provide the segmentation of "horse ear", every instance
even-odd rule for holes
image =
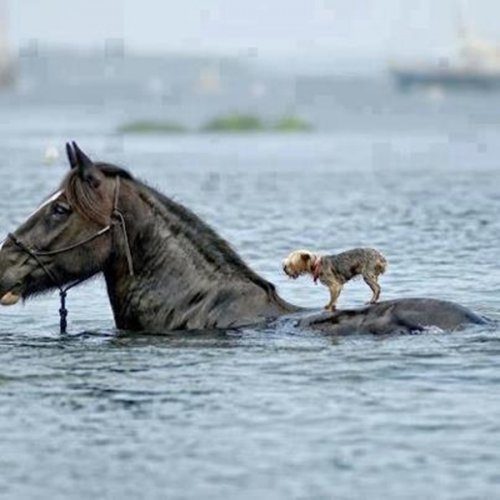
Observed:
[[[77,161],[77,165],[79,170],[79,174],[82,179],[85,179],[85,174],[88,169],[93,166],[93,162],[79,147],[76,142],[72,142],[74,153],[75,151]]]
[[[74,152],[70,143],[66,143],[66,151],[68,160],[70,165],[70,169],[73,169],[77,167],[77,160]]]

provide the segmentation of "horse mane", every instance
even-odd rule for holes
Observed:
[[[90,171],[85,179],[81,179],[77,169],[72,169],[64,179],[60,187],[65,193],[69,203],[83,218],[104,226],[110,224],[110,219],[113,208],[113,202],[104,190],[100,188],[100,181],[99,176],[114,177],[118,177],[129,180],[134,180],[131,174],[127,171],[119,167],[110,164],[98,162],[94,164],[94,168],[98,171]]]
[[[95,162],[94,165],[96,167],[105,175],[109,177],[118,177],[129,180],[135,180],[131,173],[127,170],[121,167],[111,164],[103,162]]]
[[[193,212],[184,206],[174,201],[146,184],[136,179],[126,169],[107,163],[97,162],[93,164],[100,173],[107,177],[119,177],[129,181],[146,190],[167,212],[172,214],[181,221],[182,225],[176,224],[175,230],[179,230],[198,250],[208,262],[219,268],[228,266],[262,289],[268,294],[277,297],[274,285],[257,274],[246,264],[228,242]],[[75,168],[64,179],[61,187],[65,192],[71,206],[87,219],[102,225],[109,225],[113,201],[100,189],[87,180],[82,180]]]
[[[221,237],[217,232],[192,211],[181,204],[173,200],[147,185],[143,184],[168,211],[173,214],[184,223],[183,229],[183,234],[198,250],[208,262],[210,262],[218,268],[228,266],[253,283],[261,288],[268,294],[276,296],[275,286],[252,270],[226,240]]]

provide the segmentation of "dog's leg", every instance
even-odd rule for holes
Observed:
[[[342,286],[337,283],[333,283],[329,285],[330,295],[330,301],[325,307],[326,310],[333,311],[336,309],[336,303],[342,289]]]
[[[373,293],[372,297],[368,304],[375,304],[378,300],[380,296],[381,288],[377,281],[377,277],[372,275],[363,275],[363,278],[366,284],[369,286]]]

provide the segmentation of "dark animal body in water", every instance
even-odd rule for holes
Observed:
[[[486,324],[486,320],[468,309],[452,302],[425,298],[408,298],[380,302],[360,309],[336,311],[332,313],[324,313],[302,318],[298,323],[299,326],[314,328],[341,335],[345,334],[360,333],[386,334],[393,333],[412,333],[419,332],[432,327],[436,327],[443,330],[454,330],[461,326],[469,324]]]
[[[303,311],[280,298],[273,285],[251,270],[225,240],[191,211],[135,179],[125,170],[106,163],[94,163],[74,144],[66,147],[71,168],[58,190],[6,240],[0,252],[0,302],[5,305],[56,288],[62,290],[103,272],[116,324],[119,329],[156,332],[174,330],[225,329],[258,324]],[[302,320],[310,327],[343,333],[350,331],[398,331],[403,323],[454,329],[464,324],[479,321],[479,317],[458,305],[441,301],[414,299],[404,299],[377,304],[357,310],[337,312],[327,318]]]

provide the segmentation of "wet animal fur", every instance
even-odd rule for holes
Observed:
[[[62,284],[89,278],[101,272],[104,276],[117,328],[146,332],[164,332],[170,330],[191,330],[239,327],[245,325],[255,325],[289,315],[296,319],[307,312],[286,302],[277,294],[273,285],[250,269],[224,239],[188,209],[133,178],[128,172],[112,165],[88,161],[83,166],[78,158],[70,157],[71,171],[58,191],[15,230],[15,235],[29,247],[50,250],[74,243],[86,235],[90,235],[109,222],[115,194],[119,194],[117,206],[124,218],[134,266],[134,277],[128,273],[123,234],[116,225],[102,237],[72,251],[58,254],[44,260],[44,265],[56,274]],[[303,325],[331,333],[412,331],[428,325],[451,330],[465,324],[481,322],[481,318],[457,304],[428,299],[401,299],[354,310],[324,314],[322,319],[305,318]],[[8,238],[0,248],[0,295],[13,305],[13,294],[26,298],[54,288],[54,284],[38,264]],[[62,204],[69,208],[62,215],[53,209]],[[120,190],[115,189],[120,178]]]
[[[310,274],[330,289],[330,300],[324,309],[335,310],[337,300],[344,284],[356,276],[361,275],[373,293],[370,304],[376,303],[380,296],[381,289],[377,278],[386,271],[387,262],[384,256],[376,250],[369,248],[357,248],[334,255],[321,256],[307,250],[298,250],[291,253],[283,262],[283,269],[286,274],[294,279],[304,274]]]

